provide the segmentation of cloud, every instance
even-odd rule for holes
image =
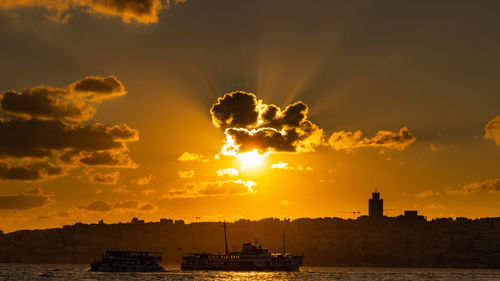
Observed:
[[[14,9],[23,7],[40,8],[44,8],[48,13],[47,17],[56,22],[63,23],[67,22],[69,18],[75,10],[96,14],[121,17],[123,22],[129,23],[133,21],[141,23],[158,23],[158,14],[162,9],[167,9],[169,5],[182,3],[186,2],[182,0],[168,1],[163,5],[161,0],[2,0],[0,3],[0,8],[7,9]]]
[[[186,171],[179,171],[178,173],[181,179],[182,178],[186,179],[188,178],[192,178],[194,175],[194,170],[190,170]]]
[[[328,142],[333,149],[338,150],[344,150],[351,152],[357,148],[366,147],[384,148],[389,149],[403,150],[412,143],[416,141],[415,135],[411,134],[407,127],[402,127],[398,132],[394,132],[382,130],[377,132],[375,136],[371,138],[361,138],[362,132],[359,130],[353,133],[344,131],[334,132],[329,138]]]
[[[116,171],[108,173],[105,173],[99,172],[93,169],[88,169],[86,172],[89,182],[93,184],[105,184],[114,185],[118,183],[120,176],[120,172]]]
[[[138,166],[129,158],[127,143],[139,140],[138,131],[130,128],[127,124],[109,125],[88,121],[96,111],[92,103],[126,94],[122,83],[113,76],[100,77],[92,76],[72,83],[68,89],[53,88],[46,86],[32,87],[19,92],[13,90],[0,93],[1,102],[0,113],[4,118],[0,118],[0,168],[0,180],[42,180],[52,176],[59,176],[64,174],[61,167],[70,168],[85,166],[112,168],[134,168]]]
[[[190,183],[185,185],[185,187],[172,189],[166,194],[163,195],[163,198],[171,199],[180,198],[193,198],[214,196],[245,195],[252,194],[256,192],[252,189],[257,184],[252,181],[235,180],[233,181],[216,181],[210,182]]]
[[[315,151],[318,146],[329,145],[334,149],[351,151],[361,147],[373,147],[390,149],[403,150],[416,140],[407,127],[403,127],[397,132],[381,130],[372,138],[362,138],[360,130],[353,132],[340,131],[334,132],[326,143],[324,130],[308,120],[309,107],[301,100],[287,106],[283,109],[273,104],[265,104],[253,94],[242,91],[237,91],[226,94],[218,99],[212,106],[210,111],[213,124],[224,131],[226,138],[220,154],[236,156],[241,153],[255,151],[264,154],[274,152],[308,152]]]
[[[70,91],[74,96],[96,102],[100,102],[106,99],[110,99],[121,96],[125,95],[127,93],[123,84],[114,76],[110,75],[105,77],[91,76],[75,82],[69,86]]]
[[[143,186],[146,185],[147,185],[151,182],[152,178],[152,175],[151,175],[144,177],[133,180],[132,183]]]
[[[432,203],[434,204],[427,205],[426,208],[431,209],[439,209],[443,210],[447,209],[444,205],[437,203]]]
[[[46,179],[64,174],[63,168],[49,162],[39,161],[22,165],[13,165],[9,163],[4,163],[0,162],[0,181],[41,181]]]
[[[201,155],[194,153],[185,152],[176,160],[184,162],[191,161],[203,161],[205,162],[209,160],[205,159],[203,159],[205,158]]]
[[[139,166],[130,159],[128,155],[118,152],[103,151],[101,152],[95,152],[91,153],[87,156],[80,159],[80,162],[85,165],[98,167],[105,168],[112,168],[110,167],[119,168],[136,168]]]
[[[101,200],[97,200],[89,203],[85,205],[80,205],[79,208],[80,209],[91,211],[105,212],[113,210],[120,210],[140,212],[151,212],[158,209],[156,206],[150,203],[133,200],[127,201],[123,201],[112,203],[105,201]]]
[[[288,206],[289,204],[290,203],[286,200],[283,200],[279,203],[285,206]]]
[[[81,209],[92,211],[108,211],[112,209],[113,208],[108,202],[101,200],[97,200],[92,202],[87,205],[82,205],[78,207]]]
[[[115,203],[114,208],[129,209],[137,209],[139,206],[139,201],[126,201],[122,202],[119,202]]]
[[[50,197],[52,196],[52,193],[45,192],[40,188],[36,188],[26,192],[22,194],[0,194],[0,209],[7,210],[24,210],[36,208],[41,207],[50,203],[51,201]]]
[[[488,180],[480,182],[477,182],[464,186],[464,191],[469,194],[474,193],[480,191],[496,192],[500,192],[500,178],[499,178],[492,180]]]
[[[33,118],[46,119],[61,119],[73,121],[82,121],[90,119],[94,115],[96,110],[93,106],[80,100],[74,100],[65,98],[67,91],[63,89],[56,89],[42,86],[27,89],[21,92],[14,91],[7,91],[0,94],[1,106],[2,111],[8,114],[27,119]]]
[[[314,151],[315,148],[323,143],[324,131],[307,119],[308,106],[300,101],[287,106],[284,110],[272,104],[265,104],[253,94],[242,91],[236,92],[228,93],[218,99],[210,110],[213,124],[224,131],[226,138],[221,154],[228,155],[235,155],[239,153],[257,150],[261,153],[274,152],[299,152]]]
[[[481,182],[477,182],[466,185],[461,189],[450,189],[446,191],[447,194],[454,195],[467,195],[479,192],[480,191],[485,191],[494,193],[499,192],[500,192],[500,178],[495,179],[491,180],[486,180]]]
[[[431,190],[425,190],[421,192],[416,194],[415,196],[418,198],[423,198],[435,196],[439,196],[440,194],[439,192],[435,192]]]
[[[443,149],[443,147],[439,147],[433,144],[431,144],[430,143],[429,148],[431,152],[435,152],[439,151]]]
[[[111,190],[111,191],[115,193],[127,193],[130,191],[127,188],[123,187],[116,187]]]
[[[485,133],[484,138],[487,139],[492,139],[494,140],[496,144],[500,146],[500,116],[496,116],[496,117],[489,121],[487,125],[485,127]]]
[[[61,120],[46,120],[32,119],[28,120],[18,119],[0,120],[0,133],[3,137],[0,140],[0,156],[9,157],[42,157],[51,156],[57,151],[70,150],[80,152],[90,152],[106,150],[122,150],[126,148],[126,143],[132,141],[138,140],[138,132],[131,129],[126,125],[107,126],[99,123],[89,124],[84,124],[80,123],[74,124],[68,123]]]
[[[291,166],[289,166],[289,164],[285,162],[280,162],[278,163],[272,164],[271,167],[273,169],[278,169],[296,171],[312,171],[313,169],[313,168],[308,166],[306,167],[299,165],[295,167]]]
[[[220,169],[216,171],[216,175],[220,177],[227,176],[231,177],[238,176],[239,172],[234,168],[228,168],[224,169]]]

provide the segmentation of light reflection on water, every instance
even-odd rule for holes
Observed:
[[[232,272],[210,271],[182,271],[174,266],[165,266],[166,272],[158,273],[110,273],[88,272],[89,266],[85,265],[34,264],[0,264],[0,280],[101,280],[226,280],[236,280],[240,281],[249,280],[336,280],[500,280],[500,269],[448,269],[426,268],[359,268],[337,267],[304,267],[298,272]]]

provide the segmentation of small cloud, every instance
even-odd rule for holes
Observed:
[[[87,175],[89,183],[94,184],[102,184],[115,185],[118,183],[120,176],[120,172],[117,171],[108,173],[102,173],[97,171],[93,169],[87,169],[85,172]]]
[[[294,166],[289,166],[289,164],[285,162],[280,162],[278,163],[272,164],[271,167],[273,169],[280,169],[294,171],[313,171],[313,168],[308,166],[304,167],[305,166],[300,165],[293,167]]]
[[[166,194],[164,194],[162,198],[172,199],[177,198],[188,198],[209,197],[213,196],[240,195],[246,195],[256,193],[252,188],[258,184],[250,180],[246,181],[240,180],[232,180],[230,181],[218,181],[210,182],[190,183],[181,188],[176,188],[172,189]]]
[[[151,212],[154,210],[158,210],[156,206],[150,203],[133,200],[127,201],[123,201],[112,203],[105,201],[101,200],[97,200],[84,205],[80,205],[79,208],[84,210],[101,212],[105,212],[113,210],[120,210],[140,212]]]
[[[442,147],[439,147],[431,143],[429,146],[429,148],[431,152],[435,152],[439,151],[443,149]]]
[[[431,190],[425,190],[415,195],[418,198],[423,198],[435,196],[439,196],[440,194],[439,192],[435,192]]]
[[[356,149],[364,147],[370,147],[386,149],[404,150],[411,144],[416,141],[415,136],[411,133],[407,127],[402,127],[398,132],[394,132],[382,130],[377,132],[375,136],[371,138],[362,138],[362,132],[359,130],[354,132],[344,131],[334,132],[329,138],[328,142],[333,149],[338,150],[344,150],[348,152],[352,152]]]
[[[426,208],[431,209],[439,209],[443,210],[447,209],[444,205],[437,203],[432,203],[434,204],[427,205]]]
[[[201,161],[206,162],[209,160],[204,158],[202,155],[194,153],[185,152],[176,160],[184,162],[189,161]]]
[[[184,179],[191,178],[194,176],[194,170],[189,170],[187,171],[180,171],[178,172],[179,176],[180,177]]]
[[[121,209],[137,209],[139,205],[139,201],[131,200],[133,201],[129,201],[119,202],[115,203],[114,208]]]
[[[227,176],[231,177],[238,176],[239,172],[234,168],[226,168],[228,169],[223,169],[217,170],[216,174],[220,177]]]
[[[286,200],[283,200],[279,203],[282,205],[288,206],[289,204],[290,203]]]
[[[288,167],[288,163],[284,162],[280,162],[278,163],[272,164],[271,168],[276,169],[287,169]]]
[[[92,211],[108,211],[112,209],[113,208],[108,202],[101,200],[97,200],[85,205],[80,205],[79,208],[82,209]]]
[[[115,193],[125,193],[129,192],[129,190],[123,187],[115,187],[117,188],[113,188],[111,191]]]
[[[485,191],[493,193],[500,192],[500,178],[499,178],[492,180],[488,180],[480,182],[477,182],[466,185],[461,189],[449,189],[445,192],[450,195],[467,195],[476,193],[481,191]]]
[[[40,161],[34,161],[27,164],[22,163],[14,164],[0,162],[0,181],[44,181],[51,178],[59,176],[64,174],[63,168],[54,164],[50,162]]]
[[[43,191],[40,187],[32,189],[22,194],[0,194],[0,209],[7,210],[24,210],[36,208],[44,206],[52,202],[51,197],[53,193]]]
[[[500,146],[500,116],[496,116],[496,117],[489,121],[487,125],[485,127],[485,133],[484,138],[487,139],[493,139],[498,146]]]
[[[151,194],[155,192],[153,189],[146,189],[140,192],[145,195],[146,195],[146,196]]]
[[[133,180],[132,183],[143,186],[146,185],[147,185],[151,182],[152,178],[152,175],[150,175],[148,176],[136,179]]]
[[[93,152],[86,156],[80,159],[81,164],[89,166],[105,168],[137,168],[138,166],[128,155],[123,153],[120,151],[113,152],[107,151],[101,152]]]

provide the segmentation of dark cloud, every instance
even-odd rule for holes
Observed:
[[[84,157],[79,160],[82,164],[86,165],[91,166],[106,168],[114,167],[115,168],[136,168],[137,166],[129,157],[129,156],[120,152],[114,153],[107,151],[101,152],[94,152],[85,157]]]
[[[38,161],[23,165],[19,165],[15,166],[9,163],[4,163],[0,162],[0,181],[16,180],[19,181],[34,181],[45,180],[50,177],[63,175],[63,168],[49,162]]]
[[[255,149],[262,153],[273,151],[301,152],[308,151],[312,151],[318,146],[322,144],[324,136],[323,130],[307,119],[308,108],[306,104],[300,101],[286,107],[283,111],[278,107],[274,105],[268,105],[257,99],[254,94],[239,91],[226,94],[222,97],[218,99],[217,103],[212,106],[211,111],[213,124],[225,130],[226,137],[226,141],[222,151],[223,154],[235,154],[241,152],[251,151]]]
[[[500,146],[500,116],[496,116],[496,117],[489,121],[487,125],[485,127],[485,133],[484,137],[487,139],[492,139],[494,140],[496,144]]]
[[[68,168],[80,166],[87,166],[113,168],[134,168],[138,166],[128,156],[127,142],[138,141],[138,131],[130,128],[127,124],[109,125],[87,121],[95,112],[92,103],[126,94],[123,84],[113,76],[105,77],[87,77],[70,85],[69,89],[62,89],[43,86],[26,89],[20,92],[14,91],[7,91],[0,94],[1,102],[0,113],[6,118],[0,118],[0,168],[0,180],[43,180],[50,176],[63,175],[60,165]],[[92,182],[112,183],[117,181],[118,177],[116,173],[100,174],[95,173],[88,178]]]
[[[124,95],[126,94],[125,88],[121,82],[114,76],[103,77],[91,76],[75,82],[71,84],[69,88],[72,94],[78,97],[88,99],[92,101],[100,101]]]
[[[88,124],[72,124],[59,120],[44,120],[32,119],[28,120],[20,119],[14,119],[12,120],[0,120],[0,135],[3,136],[0,140],[0,156],[13,157],[41,157],[52,156],[55,151],[69,149],[76,151],[85,151],[89,152],[105,150],[120,150],[126,147],[126,142],[138,140],[138,131],[131,129],[126,125],[108,126],[100,123]]]
[[[53,194],[44,192],[40,188],[36,188],[27,192],[23,194],[18,194],[8,195],[4,194],[0,195],[0,209],[9,210],[22,210],[31,209],[44,206],[51,202],[50,197]]]
[[[217,102],[212,106],[211,111],[213,123],[218,127],[224,128],[246,128],[255,126],[258,120],[259,114],[257,109],[258,103],[255,95],[241,91],[225,94],[222,98],[218,98]]]
[[[172,3],[181,3],[186,1],[166,1],[167,4],[162,4],[162,0],[24,0],[20,1],[8,0],[2,0],[0,3],[0,8],[7,9],[13,9],[23,7],[28,7],[45,8],[48,13],[48,18],[60,23],[66,23],[71,15],[75,10],[98,14],[121,17],[124,22],[129,23],[133,20],[140,23],[154,23],[158,22],[158,14],[160,10],[165,9]]]
[[[359,130],[353,133],[344,131],[334,132],[330,137],[328,141],[331,147],[336,150],[341,150],[352,151],[357,148],[366,147],[384,148],[389,149],[403,150],[412,143],[416,141],[415,136],[409,131],[407,127],[402,127],[399,132],[383,131],[378,131],[374,137],[370,138],[361,138],[363,133]]]
[[[61,89],[55,89],[47,87],[34,87],[21,92],[9,91],[0,94],[1,104],[1,108],[5,113],[28,119],[32,118],[47,119],[65,119],[73,121],[80,121],[87,120],[93,116],[95,112],[95,108],[91,105],[82,101],[66,99],[62,96],[68,95],[66,91]]]

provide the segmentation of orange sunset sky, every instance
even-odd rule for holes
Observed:
[[[199,0],[20,0],[0,0],[0,230],[7,232],[24,229],[57,227],[78,222],[94,223],[102,219],[107,223],[126,222],[135,216],[153,222],[163,218],[208,221],[267,218],[334,217],[353,218],[352,211],[367,215],[367,200],[375,189],[381,192],[387,216],[396,216],[407,210],[417,210],[426,217],[499,217],[500,213],[500,27],[499,1],[399,1]]]

